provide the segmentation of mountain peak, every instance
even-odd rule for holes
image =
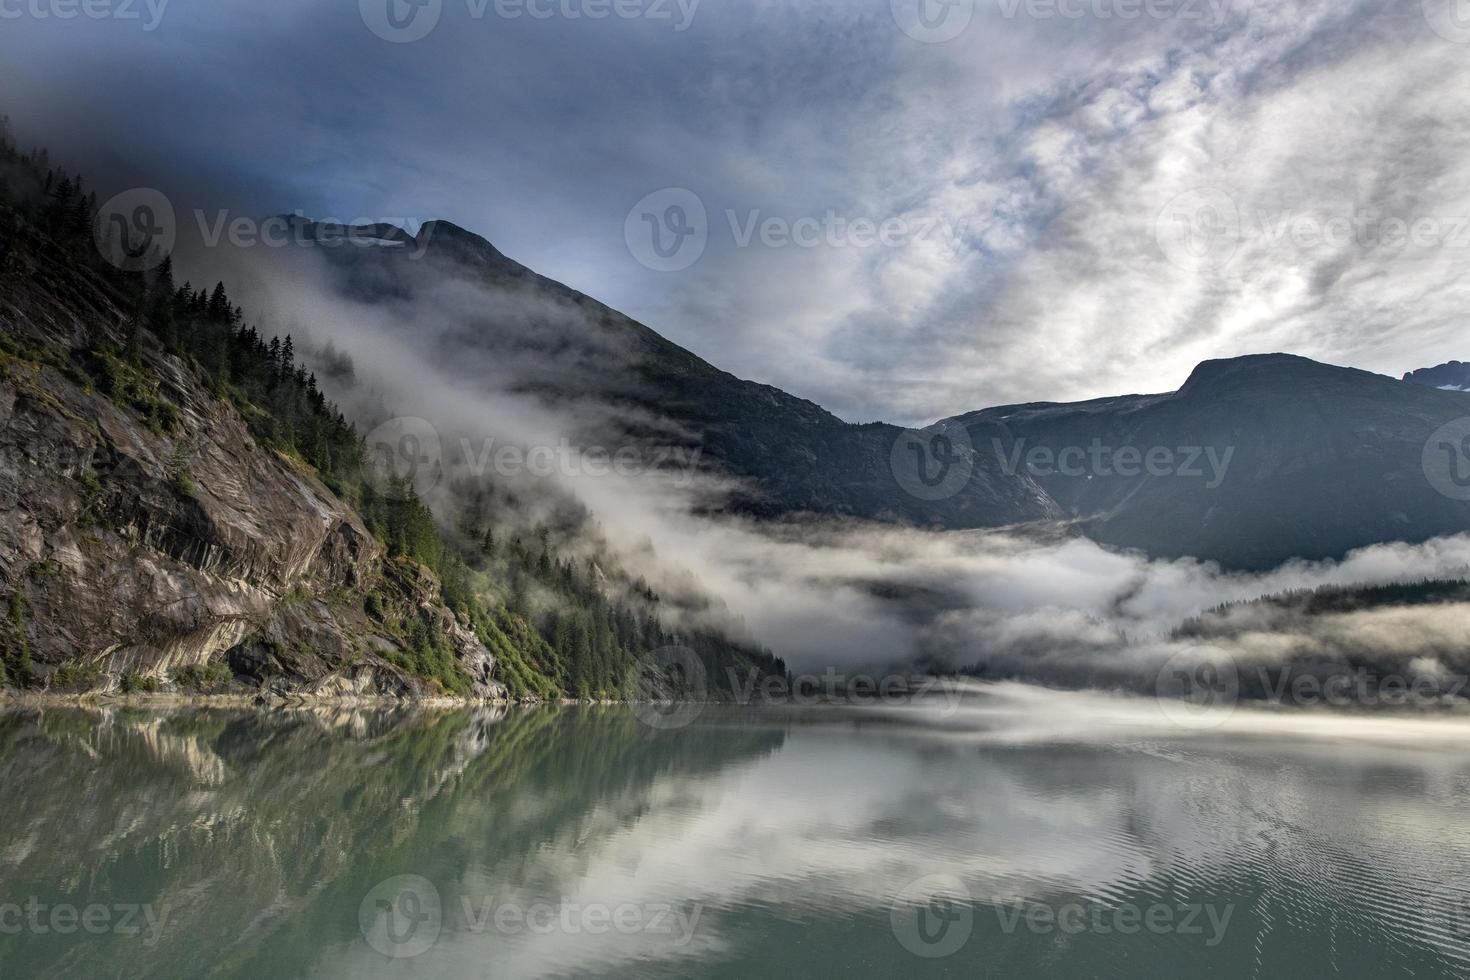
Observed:
[[[1369,373],[1355,369],[1325,364],[1302,356],[1278,352],[1209,360],[1199,363],[1177,394],[1187,397],[1243,386],[1268,385],[1276,386],[1296,384],[1304,381],[1338,379],[1348,374],[1365,375]]]
[[[416,241],[420,248],[447,255],[461,261],[499,264],[511,261],[483,237],[447,220],[438,219],[425,222],[418,231]]]
[[[498,255],[502,254],[485,238],[463,227],[445,219],[433,219],[423,223],[415,239],[421,244],[435,244],[474,248]]]
[[[447,220],[435,219],[423,223],[415,235],[399,225],[387,223],[352,225],[314,219],[298,214],[280,215],[303,241],[327,243],[348,240],[417,246],[415,252],[430,250],[462,262],[477,261],[484,263],[503,264],[511,261],[485,238]]]
[[[1406,373],[1402,379],[1407,382],[1434,388],[1457,390],[1470,390],[1470,365],[1457,360],[1452,360],[1443,364]]]
[[[298,241],[320,244],[339,244],[344,241],[406,245],[413,241],[413,237],[399,226],[387,223],[350,225],[339,222],[309,218],[299,213],[275,215],[272,220],[284,220]]]

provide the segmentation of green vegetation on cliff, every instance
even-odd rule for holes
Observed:
[[[133,414],[149,432],[175,440],[167,463],[168,487],[185,504],[202,488],[190,465],[190,437],[162,371],[180,366],[211,394],[237,411],[259,446],[311,471],[357,515],[387,553],[383,576],[367,590],[345,597],[393,648],[379,651],[385,659],[446,693],[468,693],[471,687],[447,630],[468,628],[496,657],[495,675],[515,697],[623,697],[627,680],[649,651],[678,643],[696,650],[715,684],[726,685],[730,668],[783,674],[785,664],[768,654],[708,633],[675,633],[661,624],[657,597],[643,585],[608,578],[593,563],[559,554],[545,533],[534,534],[536,545],[524,545],[514,529],[477,516],[469,533],[449,533],[407,482],[375,473],[362,438],[299,360],[291,336],[275,337],[251,323],[220,282],[209,289],[176,282],[171,257],[155,256],[147,272],[125,271],[107,261],[94,240],[97,201],[82,179],[52,167],[44,152],[19,153],[0,119],[0,281],[27,279],[61,291],[67,281],[52,271],[81,276],[126,319],[122,330],[105,326],[116,317],[85,298],[68,297],[72,307],[93,306],[85,345],[69,350],[44,349],[0,333],[0,378],[47,365]],[[27,684],[36,681],[27,644],[24,597],[16,583],[4,582],[9,613],[0,632],[0,683]],[[218,661],[177,670],[171,680],[182,687],[211,691],[228,682]],[[85,467],[77,479],[94,493],[77,520],[93,526],[107,521],[104,489],[95,472]],[[249,639],[255,662],[267,663],[293,640],[277,633]],[[52,681],[84,686],[95,678],[81,665],[48,674]],[[142,679],[129,673],[125,688],[143,691]]]

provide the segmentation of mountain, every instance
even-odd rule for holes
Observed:
[[[1467,697],[1465,625],[1470,622],[1470,580],[1427,580],[1370,586],[1333,586],[1264,596],[1250,601],[1225,604],[1188,619],[1175,630],[1172,638],[1206,645],[1211,651],[1231,657],[1219,663],[1232,673],[1240,698],[1308,707],[1321,704],[1439,707],[1463,703]]]
[[[438,581],[410,562],[394,561],[358,512],[297,455],[269,447],[250,417],[259,409],[221,397],[193,362],[141,337],[127,309],[126,284],[95,274],[72,251],[0,204],[0,217],[10,229],[0,287],[0,451],[8,464],[0,472],[0,580],[9,614],[0,630],[0,678],[12,684],[66,691],[175,688],[257,694],[418,696],[446,691],[433,670],[418,669],[405,633],[410,622],[431,630],[446,661],[443,676],[466,694],[504,695],[493,651],[442,603]]]
[[[719,468],[744,482],[731,508],[765,517],[815,512],[954,529],[985,528],[1062,520],[1099,542],[1164,558],[1195,556],[1244,570],[1272,567],[1292,558],[1333,558],[1357,547],[1385,541],[1414,541],[1470,530],[1470,503],[1440,491],[1426,475],[1426,448],[1437,429],[1467,415],[1464,396],[1280,353],[1202,363],[1177,393],[1112,397],[1074,404],[1039,403],[991,408],[948,419],[918,434],[885,424],[849,425],[809,401],[720,371],[637,322],[508,258],[482,238],[446,222],[431,222],[415,236],[380,226],[363,234],[395,243],[393,247],[326,249],[338,288],[359,299],[421,307],[452,283],[473,283],[483,312],[464,313],[457,327],[436,327],[442,363],[454,362],[469,348],[523,354],[529,344],[542,359],[521,373],[518,384],[557,399],[595,392],[602,405],[619,404],[634,418],[661,417]],[[958,482],[924,480],[941,474],[941,451],[964,456]],[[1068,467],[1028,466],[1026,454],[1041,450]],[[324,227],[307,224],[307,241]]]
[[[0,687],[73,694],[188,692],[259,698],[340,697],[604,698],[677,692],[680,678],[709,681],[711,696],[737,671],[756,681],[786,669],[768,653],[694,626],[667,630],[657,595],[592,554],[564,555],[544,533],[533,544],[484,517],[450,534],[407,482],[378,471],[362,439],[294,357],[292,340],[262,336],[219,283],[212,292],[175,283],[169,258],[155,255],[143,271],[106,261],[93,239],[94,209],[77,180],[47,167],[40,154],[21,155],[0,136],[0,344]]]
[[[1239,569],[1266,569],[1292,558],[1336,558],[1355,548],[1386,541],[1417,541],[1470,530],[1470,503],[1425,473],[1440,448],[1431,443],[1436,431],[1470,414],[1463,396],[1283,353],[1204,362],[1177,393],[1118,397],[1074,404],[1032,404],[992,408],[952,420],[968,427],[1004,427],[1014,441],[995,450],[1016,457],[1040,449],[1055,456],[1069,450],[1074,464],[1079,448],[1089,453],[1082,465],[1045,467],[1035,476],[1051,498],[1085,534],[1105,544],[1139,549],[1158,557],[1196,556]],[[1155,473],[1146,472],[1148,453],[1155,452]]]
[[[1457,361],[1451,361],[1435,367],[1421,369],[1405,374],[1403,380],[1415,384],[1450,390],[1470,391],[1470,364]]]
[[[302,249],[327,258],[337,288],[354,299],[413,311],[435,302],[449,283],[473,286],[472,299],[416,336],[421,345],[441,345],[431,356],[450,369],[474,351],[498,354],[517,365],[510,386],[554,400],[594,399],[599,417],[625,420],[613,437],[669,442],[680,448],[700,448],[703,460],[743,481],[732,507],[764,518],[807,512],[949,527],[990,527],[1053,518],[1057,513],[1043,491],[1030,477],[1006,474],[992,457],[977,458],[969,477],[954,494],[927,501],[905,488],[924,485],[904,468],[916,465],[901,445],[907,430],[891,424],[848,424],[814,403],[771,386],[743,380],[718,369],[640,323],[571,288],[537,274],[509,258],[484,239],[446,221],[425,223],[415,237],[386,225],[355,229],[359,240],[389,242],[387,246]],[[340,227],[306,222],[298,224],[299,239],[309,244],[346,234]],[[404,331],[417,330],[411,311],[400,318]]]
[[[639,660],[638,650],[690,643],[713,681],[734,667],[765,676],[785,673],[779,659],[717,636],[666,633],[650,590],[592,562],[585,572],[542,539],[534,547],[477,517],[449,537],[409,486],[372,473],[360,438],[279,339],[267,343],[218,285],[212,294],[173,283],[167,262],[145,275],[107,267],[91,244],[91,208],[75,184],[51,174],[49,195],[14,185],[0,194],[0,580],[0,682],[57,691],[198,690],[287,695],[606,697],[636,669],[645,689],[670,693],[675,674]],[[436,363],[498,372],[518,390],[552,404],[594,406],[597,421],[639,441],[678,440],[703,450],[713,472],[740,479],[732,508],[766,517],[819,513],[960,529],[1061,522],[1104,543],[1167,557],[1192,555],[1239,568],[1268,568],[1292,557],[1325,558],[1377,541],[1415,541],[1470,529],[1464,472],[1470,437],[1464,394],[1279,354],[1204,362],[1177,393],[998,407],[942,421],[919,434],[885,424],[849,425],[809,401],[723,372],[620,313],[523,267],[471,232],[437,221],[413,236],[386,226],[362,230],[362,247],[317,250],[337,289],[386,313]],[[39,173],[37,161],[3,147],[16,173]],[[318,245],[326,227],[304,222],[305,243]]]

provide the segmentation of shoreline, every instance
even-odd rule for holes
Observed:
[[[139,693],[118,694],[99,692],[60,693],[7,690],[0,691],[0,707],[137,707],[142,708],[205,707],[253,709],[314,706],[378,708],[401,707],[419,707],[441,709],[480,707],[543,707],[624,705],[643,702],[607,700],[559,699],[522,700],[511,698],[440,697],[406,698],[376,695],[302,695]]]

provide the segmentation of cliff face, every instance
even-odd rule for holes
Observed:
[[[424,618],[451,643],[476,695],[500,696],[491,652],[439,604],[437,583],[411,563],[385,560],[383,549],[355,513],[300,461],[259,445],[237,406],[208,391],[191,365],[154,347],[119,356],[127,343],[126,318],[110,288],[40,236],[21,230],[0,270],[0,593],[7,602],[3,633],[7,671],[52,690],[175,685],[278,693],[412,696],[435,693],[433,687],[390,662],[400,642],[381,610]]]

